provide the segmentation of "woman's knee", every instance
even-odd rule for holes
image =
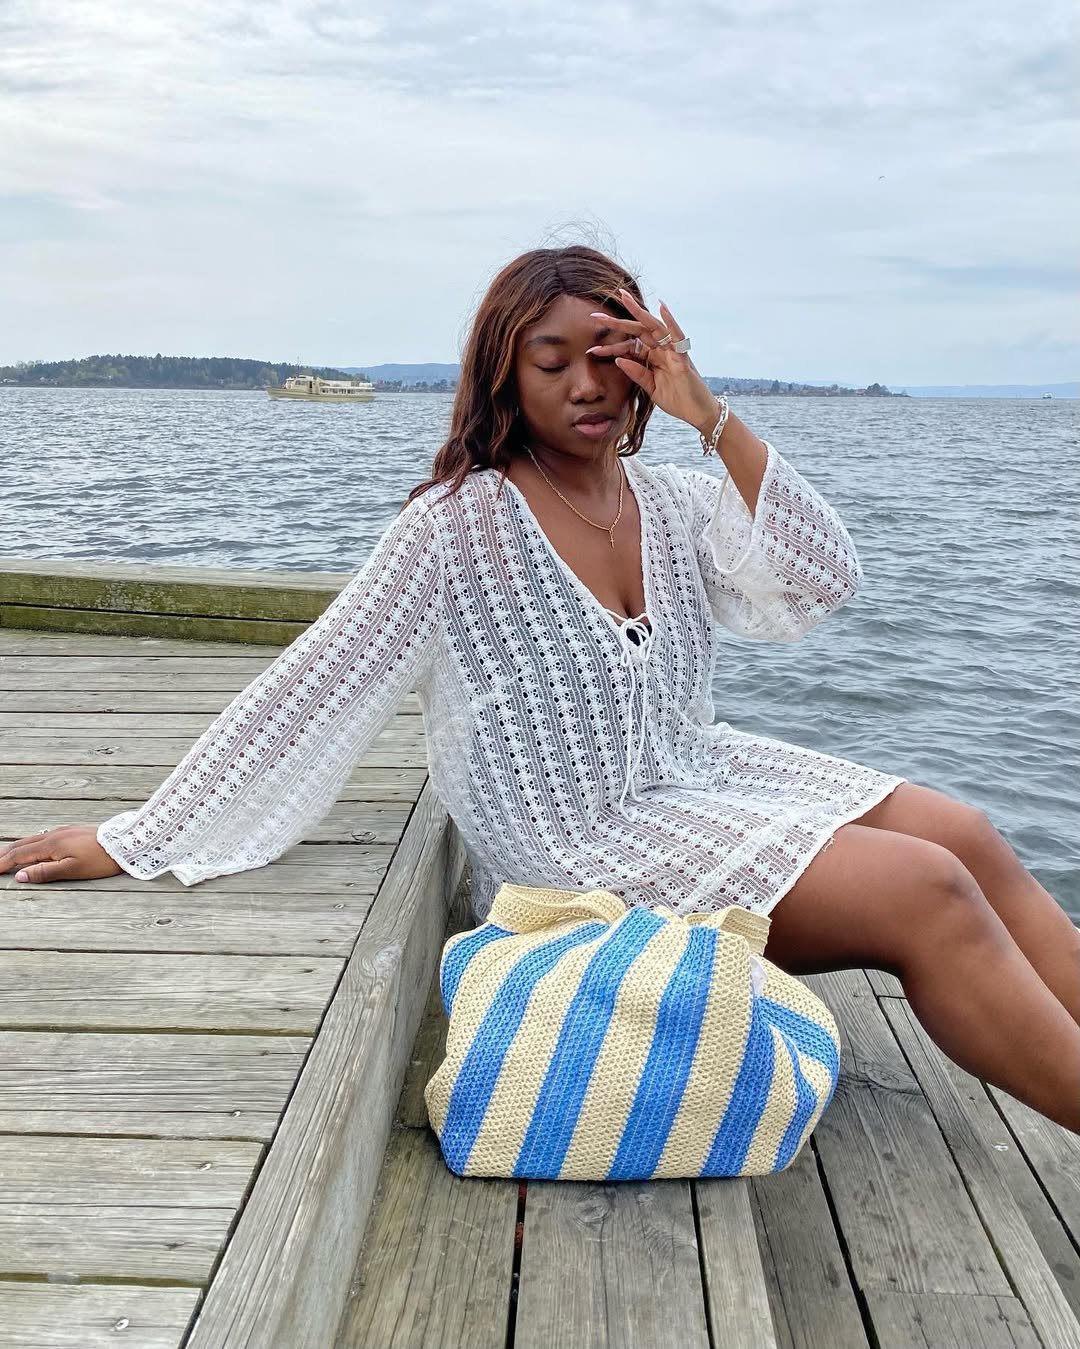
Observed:
[[[1016,854],[984,810],[938,790],[910,782],[902,782],[882,801],[858,819],[860,824],[924,839],[941,845],[962,861],[973,874],[985,871],[987,866],[1018,865]]]
[[[817,854],[792,889],[774,906],[766,955],[785,968],[804,972],[866,965],[898,973],[944,944],[984,939],[997,919],[975,879],[954,853],[934,842],[874,827],[850,824],[837,828],[832,845]]]

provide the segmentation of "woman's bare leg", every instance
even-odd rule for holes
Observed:
[[[1013,849],[982,810],[930,788],[905,781],[856,823],[929,840],[947,848],[964,864],[1037,973],[1080,1025],[1080,930],[1046,889],[1027,871]]]
[[[899,976],[915,1015],[946,1054],[967,1071],[999,1087],[1068,1129],[1080,1134],[1080,1028],[1041,979],[962,863],[943,846],[903,834],[854,823],[838,827],[831,845],[818,853],[792,888],[773,908],[766,955],[791,974],[814,973],[843,968],[877,967]]]

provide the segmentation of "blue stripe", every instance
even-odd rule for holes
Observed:
[[[514,1176],[555,1179],[559,1176],[598,1055],[610,1025],[616,997],[627,970],[656,933],[667,926],[667,920],[639,906],[610,928],[611,936],[600,945],[582,973],[580,983],[566,1011],[550,1063],[513,1170]]]
[[[702,926],[689,927],[687,945],[667,984],[659,1006],[655,1032],[620,1143],[606,1179],[647,1179],[654,1175],[679,1110],[699,1040],[709,994],[718,939],[717,930]]]
[[[446,1015],[450,1017],[453,1002],[458,986],[466,968],[473,957],[489,943],[514,934],[495,924],[483,924],[456,943],[446,954],[442,962],[440,991]]]
[[[822,1063],[830,1073],[835,1083],[839,1070],[839,1062],[835,1043],[830,1034],[816,1022],[772,999],[761,997],[761,1002],[769,1020],[786,1036],[790,1038],[801,1053]]]
[[[814,1088],[802,1072],[796,1051],[789,1039],[784,1035],[784,1043],[791,1060],[797,1096],[794,1114],[781,1142],[776,1158],[775,1169],[780,1170],[790,1162],[802,1140],[803,1134],[817,1104],[817,1096]]]
[[[749,1032],[742,1061],[732,1094],[701,1174],[705,1176],[732,1176],[740,1173],[766,1105],[775,1070],[775,1048],[771,1029],[761,1005],[764,999],[758,995],[752,999]]]
[[[507,1052],[521,1024],[532,992],[537,982],[553,968],[565,953],[610,931],[610,923],[598,921],[585,924],[524,954],[509,970],[494,994],[469,1047],[452,1087],[448,1110],[440,1140],[447,1166],[458,1175],[463,1174],[490,1102],[490,1098]]]

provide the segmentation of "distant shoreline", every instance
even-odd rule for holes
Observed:
[[[823,398],[902,398],[926,401],[934,398],[957,401],[966,399],[1023,401],[1078,401],[1080,393],[1053,393],[1049,399],[1044,399],[1037,386],[1032,392],[924,392],[913,390],[890,391],[884,394],[868,394],[866,390],[856,389],[835,390],[820,388],[803,388],[775,391],[769,389],[727,390],[727,397],[782,398],[818,397]],[[39,390],[76,389],[88,391],[117,390],[155,392],[162,391],[224,393],[265,393],[265,386],[211,386],[194,384],[74,383],[41,383],[0,380],[0,393],[5,389],[35,389]],[[397,387],[384,387],[377,385],[375,392],[382,395],[438,393],[454,393],[453,389],[433,388],[420,384]]]
[[[290,376],[312,374],[331,379],[360,378],[373,384],[376,393],[454,393],[462,372],[458,363],[387,363],[363,367],[306,366],[247,358],[203,356],[125,355],[108,353],[57,361],[35,360],[0,366],[0,387],[180,390],[199,390],[255,392],[281,387]],[[1080,382],[1047,382],[1040,384],[948,384],[889,387],[877,382],[860,387],[814,381],[726,375],[703,377],[714,394],[769,397],[980,398],[1061,399],[1080,398]]]
[[[202,385],[165,384],[159,385],[109,383],[105,384],[77,383],[17,383],[13,381],[0,381],[0,388],[59,389],[75,389],[98,391],[105,389],[124,390],[232,393],[257,393],[266,391],[264,387],[258,386],[249,388],[232,386],[218,387]],[[727,391],[727,397],[753,396],[759,397],[910,397],[907,393],[868,394],[866,390],[852,389],[837,391],[822,389],[806,389],[775,391],[764,389]],[[388,388],[376,386],[376,394],[454,393],[454,389],[433,389],[419,385],[410,385],[399,388]]]

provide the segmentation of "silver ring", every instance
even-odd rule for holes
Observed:
[[[690,350],[691,342],[689,338],[685,337],[674,343],[672,349],[677,352],[684,353]]]
[[[673,341],[670,332],[666,332],[664,336],[657,341],[657,347],[663,347],[668,345]]]

